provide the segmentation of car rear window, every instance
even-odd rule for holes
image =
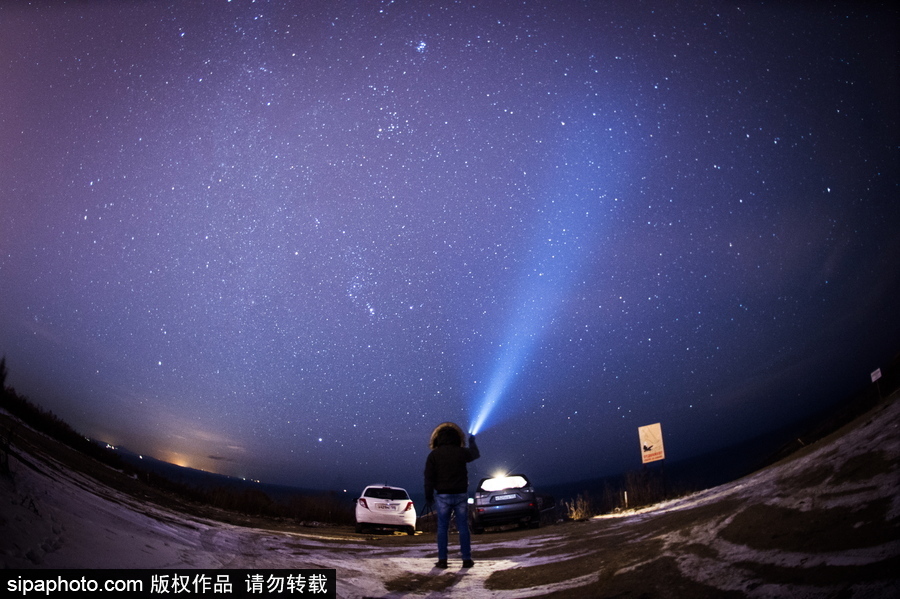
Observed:
[[[401,500],[408,499],[408,495],[406,491],[402,489],[390,488],[368,488],[364,493],[365,497],[388,500]]]
[[[522,488],[528,486],[528,481],[523,476],[519,476],[515,476],[497,477],[484,480],[481,484],[481,490],[489,492],[507,489],[513,489]]]

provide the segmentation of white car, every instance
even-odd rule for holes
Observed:
[[[356,532],[361,533],[366,527],[387,528],[395,528],[406,532],[410,535],[414,535],[417,515],[413,502],[406,491],[402,488],[379,485],[370,485],[364,489],[363,493],[356,501],[355,513],[356,525]]]

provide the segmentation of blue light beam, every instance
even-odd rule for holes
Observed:
[[[483,429],[487,420],[502,397],[512,380],[519,372],[521,366],[528,354],[531,347],[536,340],[536,335],[532,332],[516,334],[500,356],[499,362],[491,377],[475,417],[469,428],[469,433],[474,435]]]
[[[486,428],[491,421],[515,379],[521,375],[526,361],[557,314],[562,301],[568,293],[573,279],[581,267],[586,248],[593,237],[590,230],[591,212],[587,205],[587,194],[574,193],[568,198],[550,200],[544,212],[546,227],[538,227],[541,237],[533,246],[534,266],[523,273],[522,293],[508,323],[505,337],[508,341],[500,345],[493,371],[489,377],[485,391],[475,403],[474,416],[469,427],[469,434],[476,434]]]

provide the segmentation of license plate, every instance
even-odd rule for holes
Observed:
[[[396,510],[396,506],[388,504],[377,504],[377,507],[382,510]]]
[[[509,494],[505,495],[502,495],[494,497],[495,501],[500,501],[518,498],[516,494]]]

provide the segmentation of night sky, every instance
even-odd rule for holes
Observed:
[[[900,350],[900,202],[898,198],[898,13],[876,3],[769,2],[765,3],[584,2],[262,1],[158,1],[0,2],[0,354],[7,356],[8,384],[92,437],[190,467],[304,487],[351,489],[382,481],[419,491],[431,428],[446,420],[477,428],[482,457],[469,471],[472,478],[503,470],[522,471],[539,483],[568,482],[641,467],[637,427],[660,421],[670,462],[723,448],[834,405],[861,387]]]

